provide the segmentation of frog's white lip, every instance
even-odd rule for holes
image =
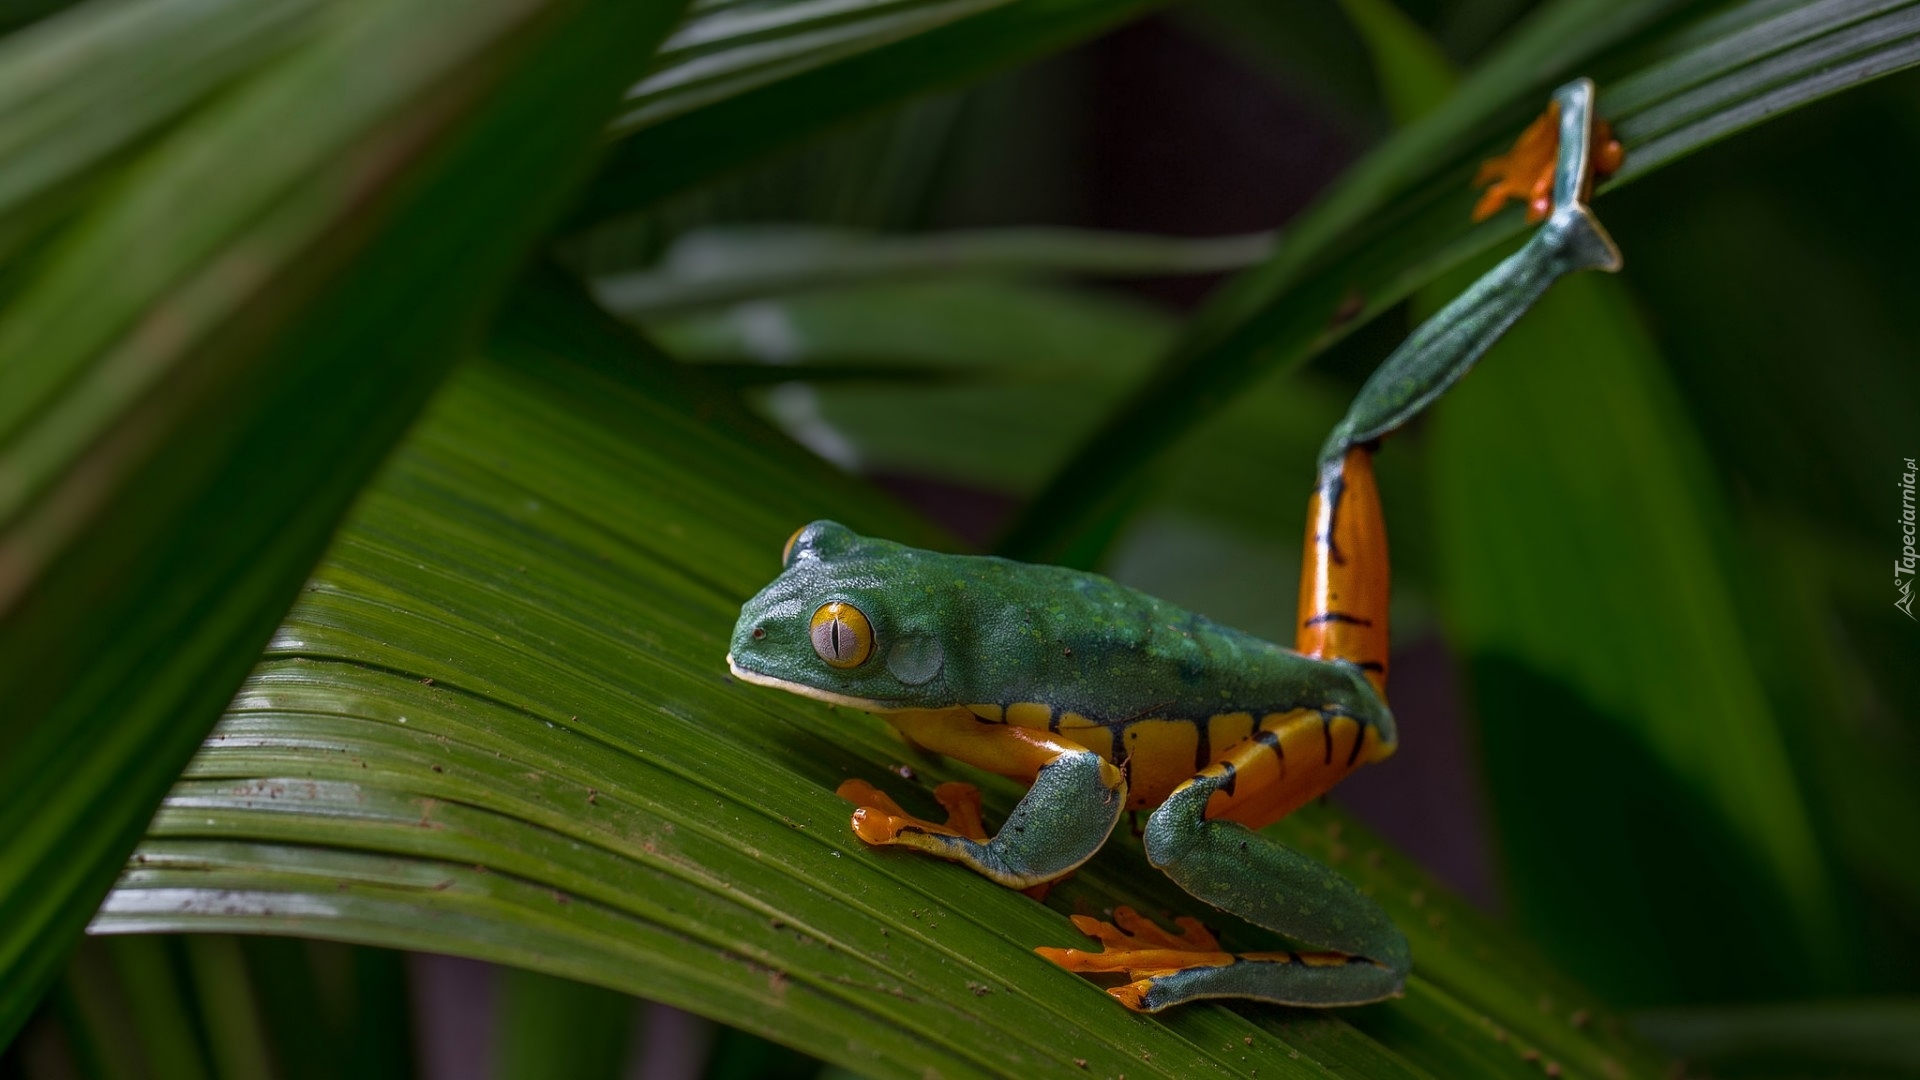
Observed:
[[[749,670],[740,666],[729,651],[726,658],[731,674],[745,682],[778,689],[802,696],[864,711],[878,713],[902,711],[902,707],[871,699],[863,699],[819,689],[804,684],[781,679]]]

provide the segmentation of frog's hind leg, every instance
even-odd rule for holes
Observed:
[[[1182,935],[1169,935],[1129,912],[1115,911],[1115,926],[1077,917],[1074,923],[1106,946],[1103,953],[1043,948],[1041,954],[1074,971],[1126,973],[1131,981],[1108,992],[1132,1010],[1153,1011],[1198,998],[1249,998],[1293,1005],[1324,1006],[1359,1004],[1398,995],[1411,965],[1407,944],[1381,907],[1335,871],[1255,831],[1322,793],[1348,771],[1391,750],[1391,722],[1303,711],[1266,717],[1253,737],[1176,790],[1151,817],[1144,837],[1149,860],[1193,896],[1310,946],[1305,952],[1227,953],[1192,920],[1181,920]]]
[[[950,815],[944,824],[911,817],[885,795],[860,779],[843,782],[837,794],[859,805],[851,821],[855,832],[869,846],[908,846],[969,867],[1002,885],[1026,890],[1069,874],[1094,854],[1110,835],[1126,802],[1126,783],[1120,770],[1082,746],[1040,731],[982,722],[964,710],[890,715],[888,719],[913,741],[936,752],[971,761],[1032,784],[996,835],[988,837],[982,820],[977,789],[961,783],[943,784],[934,794]]]
[[[1371,450],[1356,446],[1323,472],[1310,499],[1298,605],[1295,651],[1315,659],[1347,661],[1360,668],[1377,693],[1385,694],[1389,646],[1389,565],[1385,526],[1371,464]]]
[[[1472,368],[1479,358],[1560,276],[1586,268],[1619,269],[1620,254],[1584,201],[1594,177],[1618,167],[1619,148],[1593,114],[1594,87],[1581,78],[1558,89],[1549,112],[1521,139],[1530,185],[1539,185],[1545,221],[1522,250],[1506,259],[1420,327],[1370,377],[1322,449],[1317,480],[1309,511],[1295,648],[1305,656],[1353,663],[1384,695],[1388,647],[1388,559],[1384,524],[1370,463],[1376,444],[1426,409]]]

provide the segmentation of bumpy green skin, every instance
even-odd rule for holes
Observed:
[[[1038,702],[1114,725],[1145,716],[1200,718],[1233,711],[1268,712],[1315,708],[1377,724],[1391,742],[1392,717],[1356,666],[1313,660],[1091,573],[989,557],[946,555],[857,535],[834,522],[810,524],[794,541],[782,574],[745,605],[731,641],[732,661],[744,670],[868,703],[876,710],[945,708],[980,703]],[[817,658],[809,637],[809,621],[817,608],[833,599],[853,604],[873,623],[875,659],[852,669],[834,669]]]
[[[1388,743],[1394,738],[1391,714],[1355,667],[1305,658],[1091,574],[996,559],[942,555],[857,536],[832,522],[815,522],[797,537],[781,575],[743,607],[729,658],[742,674],[882,712],[1035,701],[1112,726],[1150,715],[1196,719],[1226,712],[1264,713],[1312,708],[1374,724]],[[1199,998],[1234,997],[1313,1006],[1357,1004],[1399,994],[1411,966],[1406,941],[1379,906],[1334,871],[1234,822],[1205,818],[1209,797],[1232,782],[1229,770],[1208,768],[1168,796],[1150,817],[1144,838],[1148,859],[1194,896],[1312,946],[1349,955],[1352,961],[1321,966],[1284,958],[1247,959],[1149,977],[1136,1006],[1150,1012]],[[1333,478],[1347,450],[1387,434],[1432,404],[1561,275],[1584,268],[1617,269],[1619,254],[1582,201],[1594,86],[1583,78],[1557,90],[1562,123],[1553,214],[1526,245],[1414,333],[1368,381],[1322,451],[1323,485]],[[1104,841],[1120,810],[1091,751],[1070,751],[1046,767],[999,835],[987,842],[941,838],[929,849],[1012,886],[1053,879],[1086,859]],[[872,621],[873,659],[849,670],[830,667],[815,654],[808,629],[814,610],[833,599],[852,603]]]

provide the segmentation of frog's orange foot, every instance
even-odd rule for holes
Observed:
[[[1113,988],[1108,992],[1131,1008],[1141,1008],[1137,998],[1147,990],[1146,980],[1189,968],[1226,966],[1234,961],[1233,955],[1221,950],[1217,939],[1194,918],[1177,917],[1178,935],[1168,932],[1129,907],[1122,906],[1115,908],[1113,924],[1084,916],[1071,916],[1076,927],[1102,944],[1103,952],[1042,947],[1035,952],[1067,970],[1084,973],[1124,973],[1136,983]]]
[[[1472,214],[1473,221],[1483,221],[1499,211],[1509,198],[1525,203],[1528,223],[1538,223],[1550,214],[1558,145],[1560,107],[1556,100],[1525,129],[1506,154],[1484,161],[1473,183],[1486,188]],[[1624,149],[1607,122],[1597,118],[1592,122],[1589,155],[1593,180],[1603,180],[1620,169],[1624,161]]]
[[[1106,993],[1133,1011],[1156,1012],[1193,995],[1155,982],[1170,976],[1185,974],[1190,980],[1204,969],[1223,968],[1246,961],[1296,968],[1342,967],[1361,962],[1345,954],[1330,952],[1261,952],[1234,954],[1222,950],[1216,938],[1195,919],[1181,916],[1175,920],[1182,933],[1170,934],[1129,907],[1116,907],[1112,924],[1082,916],[1071,916],[1078,929],[1101,942],[1105,951],[1094,953],[1074,949],[1036,948],[1036,953],[1068,970],[1083,973],[1124,973],[1130,982],[1109,988]]]
[[[948,812],[946,823],[935,823],[911,816],[883,792],[864,780],[848,779],[836,789],[837,796],[857,805],[851,820],[853,830],[864,842],[874,845],[902,844],[902,834],[921,833],[962,837],[982,842],[988,839],[983,824],[979,791],[973,785],[959,782],[943,784],[935,790],[935,797]]]

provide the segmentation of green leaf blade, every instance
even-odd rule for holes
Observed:
[[[1003,553],[1043,561],[1060,557],[1078,534],[1110,514],[1124,486],[1159,450],[1205,422],[1259,375],[1304,364],[1351,330],[1452,268],[1519,232],[1519,217],[1506,213],[1478,226],[1470,222],[1472,165],[1505,144],[1540,107],[1556,78],[1593,71],[1602,76],[1600,108],[1627,136],[1627,166],[1611,185],[1638,178],[1729,133],[1846,87],[1920,62],[1907,24],[1909,3],[1860,31],[1861,19],[1898,0],[1839,0],[1810,6],[1808,16],[1773,27],[1808,41],[1777,56],[1772,37],[1744,32],[1780,9],[1774,0],[1750,0],[1735,14],[1688,20],[1670,3],[1597,3],[1569,0],[1540,10],[1466,79],[1449,101],[1422,121],[1395,134],[1361,162],[1294,226],[1272,260],[1235,278],[1198,314],[1152,378],[1085,444],[1001,541]],[[1607,70],[1623,66],[1647,73],[1635,92],[1648,111],[1694,78],[1675,58],[1714,49],[1713,33],[1742,46],[1722,57],[1727,73],[1703,87],[1705,104],[1680,110],[1689,119],[1669,138],[1635,127],[1637,114],[1612,104],[1607,87],[1635,76]],[[1854,48],[1852,34],[1883,42],[1853,63],[1824,68],[1827,52]]]
[[[794,524],[827,513],[867,529],[914,537],[926,530],[792,450],[755,447],[748,424],[674,400],[669,366],[606,326],[599,349],[630,354],[630,369],[581,362],[526,326],[519,307],[486,356],[463,368],[359,510],[214,737],[154,823],[151,837],[93,925],[97,933],[205,929],[302,934],[479,956],[614,988],[710,1015],[873,1076],[1071,1073],[1147,1075],[1429,1076],[1415,1057],[1447,1038],[1455,1059],[1485,1058],[1515,1077],[1532,1068],[1513,1043],[1460,1028],[1460,1012],[1525,1002],[1508,1027],[1572,1060],[1613,1059],[1628,1075],[1656,1072],[1643,1050],[1602,1047],[1559,1017],[1537,1016],[1536,984],[1506,985],[1507,972],[1532,969],[1491,930],[1364,840],[1330,856],[1412,916],[1437,991],[1472,1004],[1410,1008],[1395,1044],[1378,1042],[1337,1015],[1196,1007],[1154,1018],[1136,1016],[1030,950],[1079,938],[1053,909],[941,862],[860,846],[832,789],[849,775],[880,780],[910,807],[931,812],[926,783],[981,774],[912,755],[877,719],[732,683],[721,660],[738,605],[771,571]],[[1189,908],[1169,881],[1147,872],[1136,841],[1119,838],[1053,901],[1066,910],[1096,910],[1118,899],[1157,912]],[[1290,824],[1289,839],[1320,854],[1339,829],[1322,817]],[[576,299],[549,312],[572,312],[574,349],[601,323]],[[1002,816],[1017,794],[1010,784],[985,777],[989,813]]]
[[[1434,499],[1451,634],[1472,665],[1498,820],[1508,849],[1521,917],[1564,960],[1623,1000],[1661,1001],[1678,995],[1806,992],[1836,977],[1845,955],[1839,907],[1820,842],[1733,599],[1731,524],[1687,420],[1616,283],[1583,276],[1561,284],[1491,355],[1482,373],[1436,413]],[[1569,842],[1589,851],[1576,881],[1543,853]],[[1646,941],[1690,941],[1685,964],[1671,951],[1645,948]],[[1687,904],[1662,904],[1671,889],[1691,898]],[[1774,942],[1763,956],[1753,952],[1756,939]]]
[[[981,12],[743,92],[726,94],[682,115],[665,117],[621,140],[575,209],[574,223],[584,225],[657,206],[661,200],[845,122],[911,98],[961,84],[1085,38],[1150,10],[1155,0],[1012,0]]]

